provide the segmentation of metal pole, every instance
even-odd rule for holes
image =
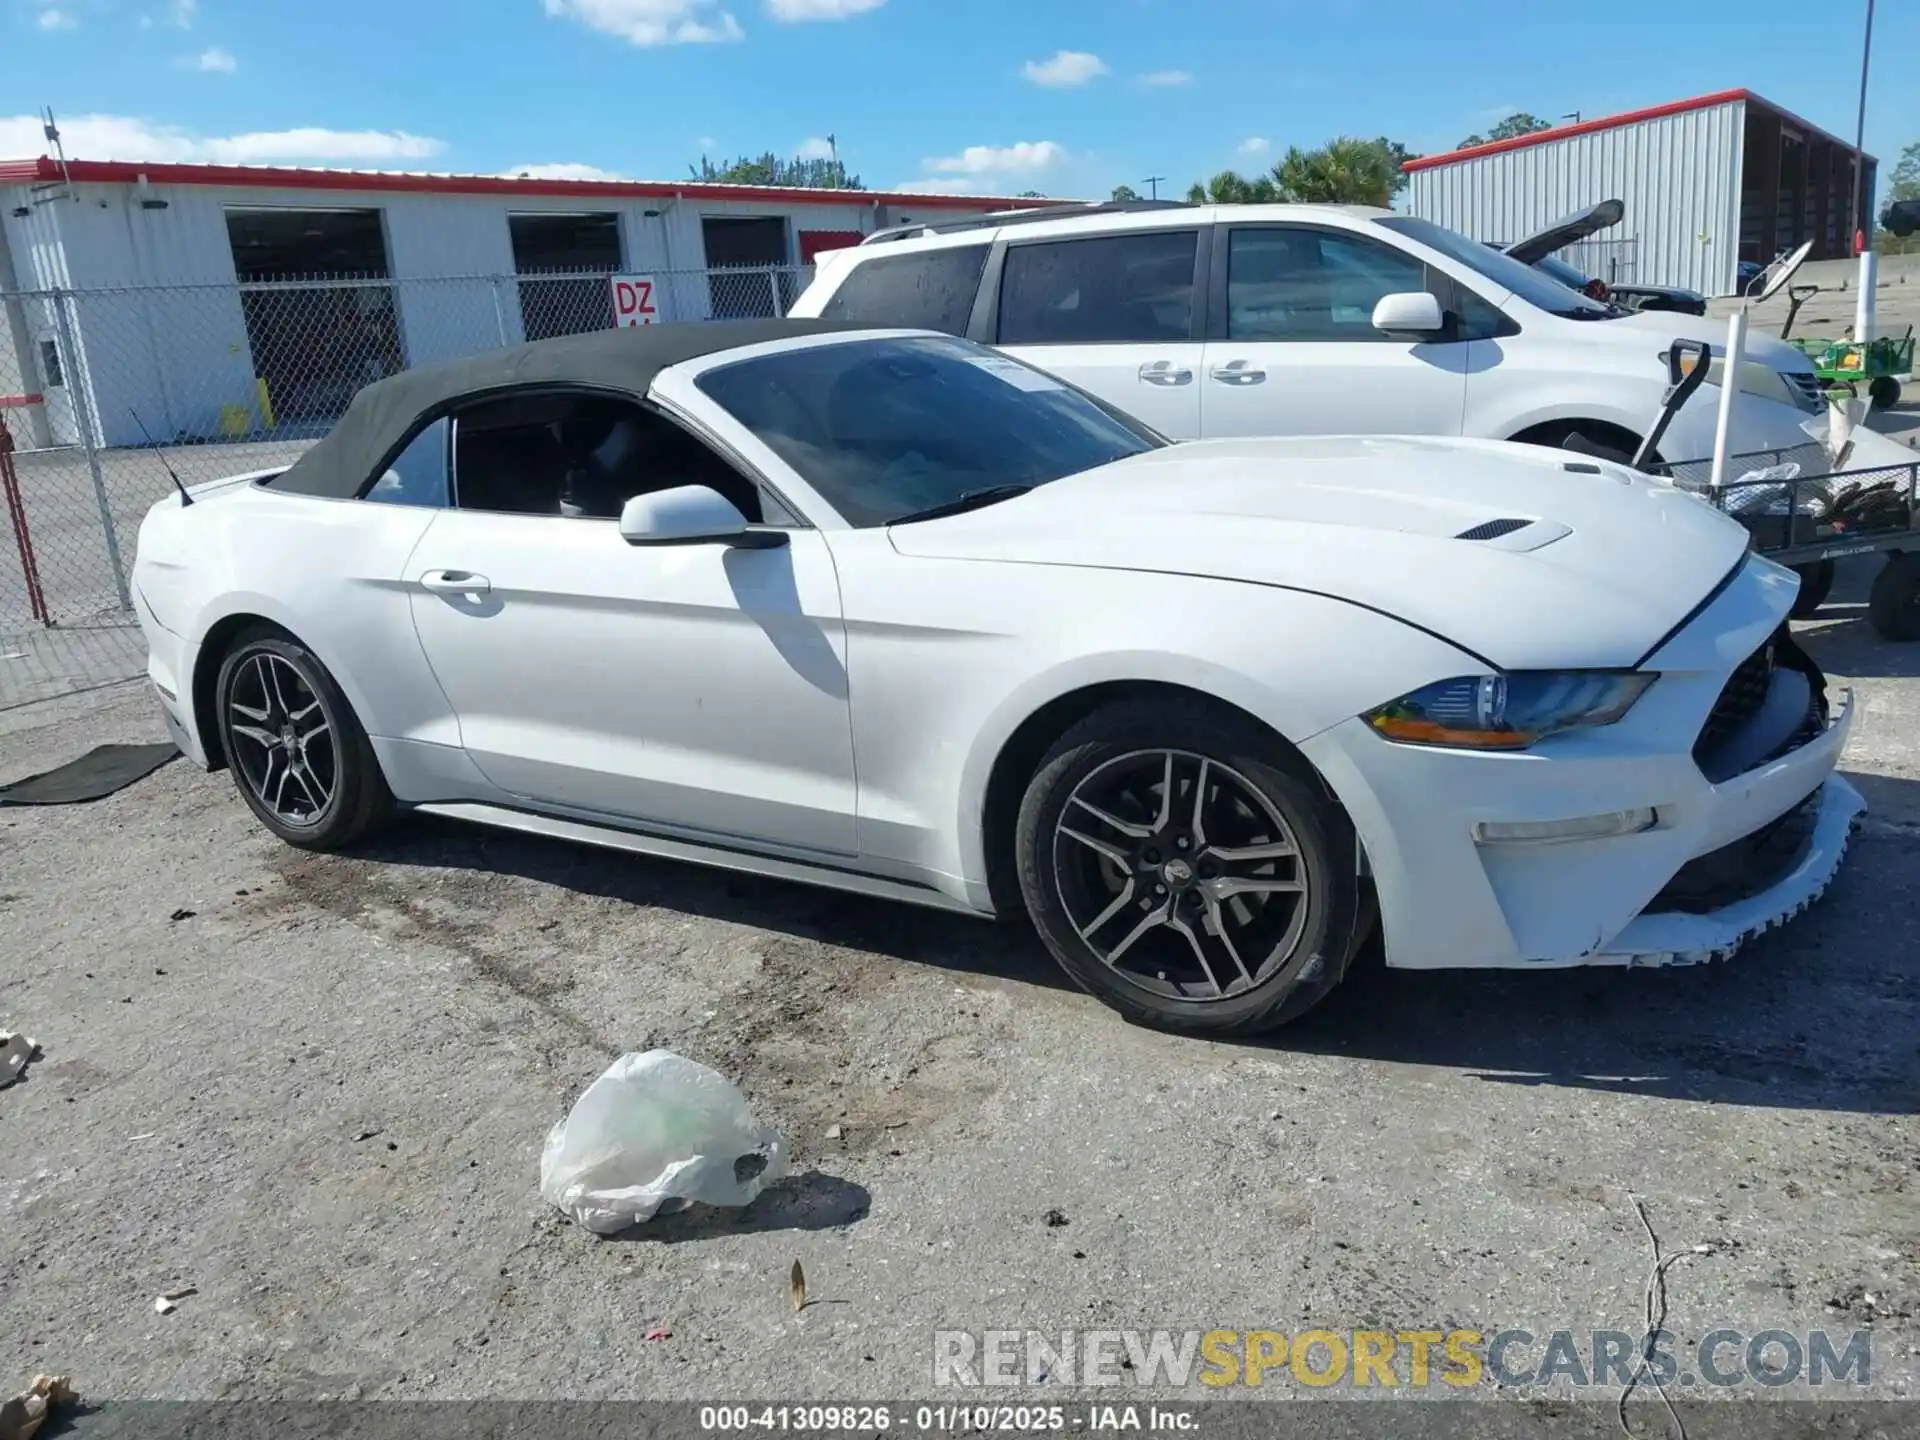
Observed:
[[[772,315],[776,318],[783,316],[784,312],[778,270],[770,268],[767,272],[771,297],[773,306]]]
[[[1871,224],[1862,220],[1861,213],[1863,166],[1864,126],[1874,7],[1874,0],[1867,0],[1866,24],[1859,95],[1849,223],[1851,227],[1850,239],[1855,245],[1856,252],[1870,247]]]
[[[496,319],[496,326],[499,343],[503,348],[510,343],[506,326],[504,309],[501,296],[501,289],[504,282],[503,277],[494,276],[490,286]]]
[[[78,400],[76,417],[80,439],[86,453],[108,559],[112,569],[121,610],[132,611],[131,595],[99,458],[99,447],[103,440],[98,427],[90,370],[83,361],[75,339],[76,330],[68,309],[72,293],[57,289],[52,294],[59,328],[61,348],[67,360],[68,394]]]
[[[1720,396],[1710,482],[1712,488],[1717,491],[1726,484],[1733,408],[1744,358],[1744,344],[1748,322],[1747,310],[1743,307],[1735,310],[1730,318],[1720,386]]]

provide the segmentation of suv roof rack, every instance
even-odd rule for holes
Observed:
[[[1092,215],[1154,211],[1189,207],[1186,201],[1170,200],[1145,200],[1056,205],[998,212],[966,220],[930,222],[912,222],[875,231],[860,241],[861,246],[888,243],[927,234],[940,234]]]

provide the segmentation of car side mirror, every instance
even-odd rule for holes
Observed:
[[[646,546],[718,544],[740,548],[775,548],[789,543],[786,530],[751,525],[735,506],[712,488],[702,485],[685,485],[632,497],[625,502],[619,520],[619,534],[629,545]]]
[[[1428,291],[1387,294],[1380,299],[1373,310],[1372,326],[1385,334],[1434,335],[1445,329],[1446,319],[1437,298]]]

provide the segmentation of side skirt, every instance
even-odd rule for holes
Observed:
[[[417,812],[553,838],[897,901],[984,919],[994,918],[933,888],[854,871],[539,814],[484,803],[434,802],[411,807]]]

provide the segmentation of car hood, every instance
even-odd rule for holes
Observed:
[[[950,560],[1075,566],[1199,576],[1316,592],[1374,609],[1430,631],[1504,669],[1635,666],[1711,593],[1747,552],[1748,532],[1698,498],[1617,465],[1540,448],[1481,441],[1368,437],[1204,441],[1166,447],[1054,482],[1012,500],[961,515],[891,527],[891,542],[903,555]]]
[[[1665,311],[1644,311],[1631,313],[1591,326],[1596,330],[1610,330],[1617,336],[1643,331],[1658,342],[1655,353],[1664,354],[1666,343],[1676,339],[1693,340],[1708,344],[1713,355],[1724,355],[1728,327],[1724,319]],[[1744,349],[1746,361],[1784,372],[1810,371],[1812,367],[1809,358],[1795,347],[1772,336],[1749,330]]]

